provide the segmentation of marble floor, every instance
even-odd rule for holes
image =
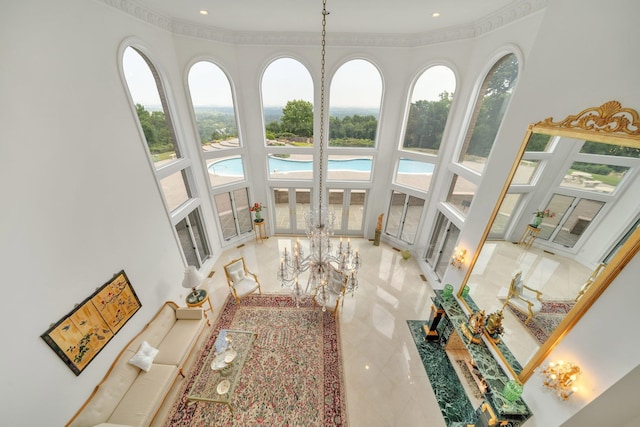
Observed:
[[[408,327],[406,319],[428,319],[433,293],[431,286],[420,278],[421,272],[414,258],[404,261],[398,251],[387,245],[374,246],[370,240],[351,239],[352,246],[360,252],[363,262],[359,276],[360,286],[355,295],[346,297],[340,316],[340,328],[349,423],[353,427],[399,426],[419,426],[442,427],[445,423]],[[216,314],[229,292],[222,266],[233,259],[242,256],[260,280],[264,294],[288,292],[277,283],[276,274],[282,250],[286,247],[291,248],[294,238],[279,236],[273,236],[262,243],[251,241],[222,253],[213,268],[215,274],[203,284],[210,292]]]

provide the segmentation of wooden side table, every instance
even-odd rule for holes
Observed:
[[[213,308],[209,296],[208,292],[204,289],[197,289],[195,295],[192,291],[188,294],[185,300],[188,307],[201,307],[205,310],[203,312],[207,322],[208,326],[211,326],[209,319],[206,312],[210,310],[213,314]],[[209,305],[209,308],[204,308],[203,306],[206,301]]]
[[[263,241],[264,240],[268,238],[266,234],[265,227],[265,222],[263,218],[262,220],[258,221],[254,220],[254,229],[256,241],[257,243],[258,241],[262,243]]]
[[[541,230],[540,228],[531,225],[527,225],[527,228],[523,234],[518,244],[522,245],[526,248],[530,248],[537,237]]]

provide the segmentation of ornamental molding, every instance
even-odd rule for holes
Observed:
[[[551,117],[547,118],[542,121],[535,124],[536,126],[554,129],[563,129],[593,132],[603,134],[619,134],[640,139],[640,119],[636,110],[629,108],[623,108],[620,102],[614,100],[605,103],[598,107],[591,107],[586,109],[575,115],[569,115],[563,120],[556,122]]]
[[[494,13],[469,24],[445,28],[444,29],[410,34],[386,33],[333,33],[327,36],[328,41],[334,46],[391,47],[417,47],[474,38],[493,31],[545,8],[550,0],[516,0],[511,4]],[[106,5],[173,34],[237,45],[283,45],[296,46],[317,45],[320,41],[320,35],[312,32],[261,32],[251,31],[241,32],[225,30],[217,27],[201,25],[188,21],[169,18],[139,4],[134,0],[98,0]]]

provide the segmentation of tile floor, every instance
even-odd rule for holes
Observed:
[[[351,426],[422,426],[439,427],[445,425],[427,376],[406,323],[406,319],[427,319],[430,312],[432,291],[431,286],[420,278],[421,271],[414,259],[404,261],[399,252],[387,245],[375,246],[368,239],[351,239],[352,246],[360,251],[364,264],[359,275],[360,287],[354,296],[347,296],[340,314],[340,329],[349,420]],[[285,246],[290,249],[295,238],[280,236],[273,236],[262,243],[248,242],[242,247],[228,250],[221,254],[213,268],[215,275],[206,282],[216,313],[229,292],[222,266],[236,257],[244,256],[247,263],[260,279],[264,293],[276,293],[289,292],[277,283],[276,274],[281,254]]]

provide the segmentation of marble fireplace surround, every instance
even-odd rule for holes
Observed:
[[[475,345],[465,338],[459,326],[467,321],[467,316],[455,298],[442,298],[442,290],[437,290],[433,300],[436,307],[444,309],[445,315],[438,325],[437,330],[441,340],[437,342],[426,342],[423,326],[428,322],[417,320],[408,320],[407,322],[446,423],[448,427],[464,426],[478,422],[482,412],[481,407],[474,408],[445,350],[445,346],[452,334],[457,332],[488,386],[488,391],[484,395],[484,403],[489,404],[500,421],[507,421],[514,427],[522,425],[532,414],[522,398],[510,403],[500,394],[505,383],[511,379],[505,372],[484,342]]]

